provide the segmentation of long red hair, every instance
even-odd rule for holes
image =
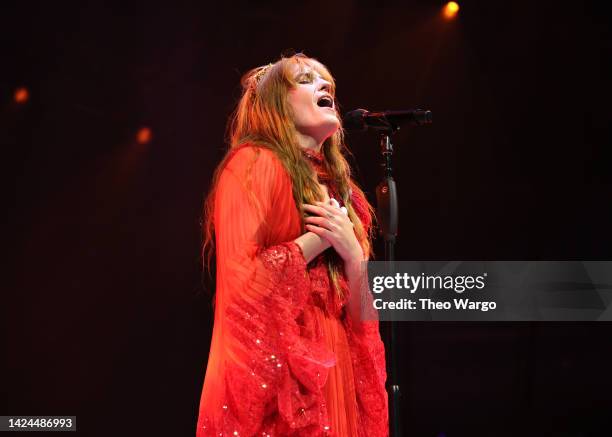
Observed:
[[[297,132],[293,120],[292,112],[287,99],[288,92],[297,85],[294,78],[296,65],[302,72],[314,71],[331,84],[330,92],[335,99],[335,81],[326,67],[315,59],[301,54],[296,54],[289,57],[283,57],[275,63],[252,69],[243,76],[241,81],[243,92],[236,108],[229,120],[227,132],[227,137],[230,148],[217,168],[213,177],[212,187],[205,203],[203,227],[203,240],[202,253],[205,265],[209,267],[214,245],[214,201],[217,184],[221,173],[233,149],[245,143],[251,143],[272,150],[281,162],[291,178],[295,203],[303,216],[303,204],[324,200],[310,163],[306,160],[296,139]],[[344,143],[344,133],[341,127],[330,137],[323,142],[322,149],[325,170],[335,185],[337,192],[347,208],[349,217],[354,224],[354,230],[365,254],[369,256],[371,252],[371,227],[365,228],[351,204],[351,191],[359,191],[358,195],[366,199],[360,189],[351,179],[350,167],[343,153],[350,153]],[[328,257],[328,268],[331,280],[336,290],[341,293],[338,283],[338,278],[342,271],[342,260],[334,253]],[[372,217],[373,210],[370,204],[365,200],[367,213]],[[336,112],[339,105],[335,104]]]

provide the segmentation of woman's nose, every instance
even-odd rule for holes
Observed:
[[[324,80],[321,80],[321,82],[319,86],[319,90],[324,91],[330,92],[331,90],[331,83]]]

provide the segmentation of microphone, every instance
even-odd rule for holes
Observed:
[[[405,124],[419,126],[432,123],[432,111],[419,109],[409,110],[386,111],[372,112],[362,109],[356,109],[345,114],[343,118],[343,125],[346,130],[361,131],[365,131],[369,128],[375,130],[394,131],[399,130],[401,124]]]

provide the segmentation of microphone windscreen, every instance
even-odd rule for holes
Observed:
[[[367,126],[364,120],[364,116],[368,111],[361,109],[357,109],[346,113],[343,118],[343,127],[345,130],[356,131],[363,131],[367,130]]]

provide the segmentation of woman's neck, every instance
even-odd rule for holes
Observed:
[[[324,140],[318,142],[314,137],[297,132],[297,140],[300,147],[306,150],[313,151],[320,154]]]

